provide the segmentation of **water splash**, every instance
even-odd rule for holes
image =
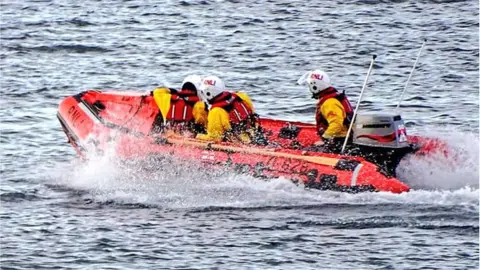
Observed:
[[[400,164],[397,170],[400,179],[404,179],[413,189],[444,190],[453,190],[465,187],[479,188],[479,138],[477,133],[467,133],[445,128],[440,129],[436,128],[435,130],[427,130],[423,135],[429,137],[435,137],[447,143],[448,147],[448,154],[436,153],[426,156],[410,156],[404,159]]]
[[[283,193],[287,190],[293,190],[298,188],[291,181],[284,179],[269,183],[245,175],[233,173],[229,170],[210,170],[196,162],[179,160],[172,156],[160,157],[152,157],[124,162],[116,158],[112,147],[101,156],[90,156],[88,161],[76,160],[71,162],[67,169],[57,170],[54,177],[56,185],[62,185],[73,189],[86,191],[86,197],[97,202],[113,200],[120,203],[138,203],[173,208],[212,206],[241,206],[270,203],[275,200],[283,201],[284,197],[269,196],[269,191]]]
[[[469,205],[478,208],[478,164],[479,156],[477,151],[479,143],[478,136],[473,134],[454,132],[443,132],[428,136],[437,137],[449,143],[451,155],[447,157],[440,154],[424,157],[412,156],[402,162],[398,170],[399,176],[416,190],[403,194],[375,193],[349,194],[329,191],[307,190],[301,185],[297,185],[284,178],[264,180],[256,179],[251,176],[235,173],[231,170],[208,169],[199,162],[179,160],[172,156],[133,160],[126,162],[119,160],[115,154],[115,145],[111,144],[101,156],[93,155],[86,162],[77,160],[68,165],[63,164],[64,169],[56,170],[55,183],[87,192],[81,196],[96,202],[137,203],[156,207],[175,208],[209,207],[213,206],[228,207],[289,206],[336,204],[368,205],[373,204],[424,204],[447,205]],[[471,141],[468,148],[464,141]]]
[[[247,175],[237,174],[227,170],[210,170],[203,168],[198,164],[187,163],[170,158],[145,161],[137,161],[126,164],[110,158],[103,157],[84,163],[75,162],[71,164],[75,169],[63,175],[56,183],[78,190],[84,190],[83,198],[100,203],[113,201],[117,204],[139,204],[170,209],[208,207],[241,207],[312,206],[321,206],[327,204],[338,204],[365,205],[388,204],[456,205],[466,205],[478,209],[478,189],[465,187],[455,190],[439,190],[435,191],[417,190],[402,194],[393,194],[387,192],[352,194],[329,191],[307,190],[301,185],[296,185],[284,178],[264,180],[257,179]]]

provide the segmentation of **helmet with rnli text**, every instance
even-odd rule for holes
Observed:
[[[202,81],[202,80],[201,76],[197,75],[187,75],[189,76],[185,77],[181,85],[181,90],[185,90],[186,89],[196,91],[198,91],[201,85]]]
[[[199,97],[204,101],[208,103],[214,98],[220,94],[225,91],[225,85],[224,81],[216,76],[206,76],[202,81],[201,85],[199,89]]]
[[[302,84],[306,83],[308,86],[310,91],[313,95],[317,95],[320,92],[330,87],[331,87],[331,82],[329,77],[326,72],[325,72],[321,70],[315,70],[313,71],[309,71],[302,76],[297,82],[300,84]]]

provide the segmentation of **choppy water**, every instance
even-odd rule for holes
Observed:
[[[158,1],[5,1],[1,1],[1,65],[0,134],[2,159],[1,176],[1,269],[157,269],[161,268],[276,269],[479,269],[478,77],[479,41],[478,1],[290,1]],[[304,190],[282,179],[265,182],[241,175],[221,174],[214,177],[201,171],[173,166],[156,173],[133,166],[120,166],[110,157],[79,164],[55,117],[57,105],[63,97],[88,89],[110,89],[148,91],[159,85],[178,86],[184,76],[193,73],[221,75],[232,90],[244,89],[250,94],[259,113],[271,117],[312,121],[314,105],[306,90],[294,83],[305,71],[314,68],[327,69],[336,87],[345,89],[355,102],[358,97],[372,54],[378,55],[362,111],[391,111],[395,106],[423,38],[429,39],[401,109],[411,132],[444,138],[458,155],[456,160],[435,157],[428,160],[409,159],[402,164],[399,173],[415,189],[407,194],[368,193],[356,195]]]

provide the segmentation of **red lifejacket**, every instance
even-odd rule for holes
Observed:
[[[193,108],[195,103],[199,101],[199,96],[198,98],[196,91],[186,90],[177,91],[173,89],[170,89],[171,93],[171,98],[170,109],[166,117],[167,122],[168,121],[181,122],[192,121],[194,120],[193,113]]]
[[[323,116],[321,112],[321,107],[326,100],[331,98],[335,98],[341,103],[346,114],[343,124],[348,127],[353,116],[353,109],[349,101],[344,92],[340,94],[335,88],[331,87],[325,90],[320,94],[318,98],[319,100],[316,109],[316,120],[317,130],[321,133],[328,128],[328,122]]]
[[[250,124],[250,120],[253,120],[254,113],[252,109],[237,95],[233,93],[228,92],[224,92],[218,96],[213,99],[211,109],[218,107],[226,110],[229,115],[229,119],[232,126],[242,124]]]

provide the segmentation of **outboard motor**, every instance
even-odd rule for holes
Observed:
[[[384,173],[393,177],[395,176],[395,171],[400,161],[406,154],[414,152],[418,147],[409,143],[404,123],[400,115],[357,115],[353,129],[353,147],[350,152],[363,157],[367,160],[372,162],[380,166]]]

